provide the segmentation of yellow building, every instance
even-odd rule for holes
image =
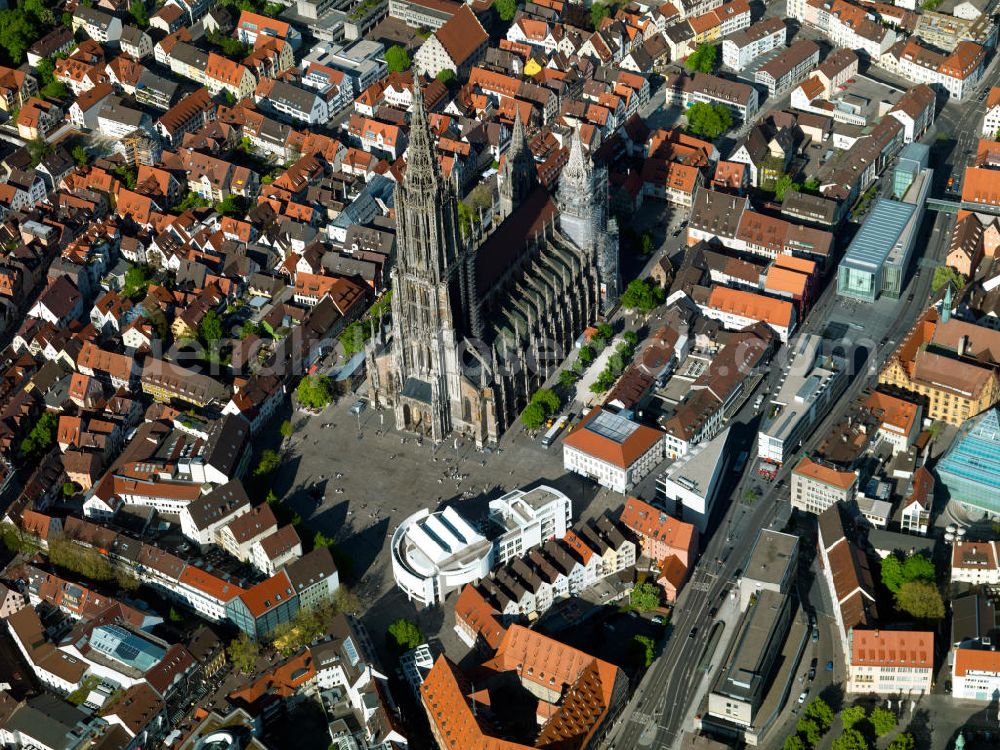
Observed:
[[[952,318],[947,313],[942,316],[935,307],[927,310],[903,340],[897,350],[887,362],[879,376],[880,384],[918,395],[925,399],[927,418],[958,425],[996,404],[1000,399],[1000,332]]]

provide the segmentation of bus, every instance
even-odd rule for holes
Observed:
[[[555,440],[564,427],[567,421],[567,416],[564,415],[559,417],[553,425],[548,430],[543,437],[541,443],[547,449]]]

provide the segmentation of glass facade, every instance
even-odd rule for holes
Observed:
[[[939,479],[947,488],[951,499],[973,508],[979,509],[993,516],[1000,516],[1000,415],[997,408],[993,408],[964,423],[950,450],[938,466],[937,472]]]
[[[849,267],[845,265],[841,265],[838,271],[838,295],[850,297],[870,302],[875,301],[877,274],[863,269]]]

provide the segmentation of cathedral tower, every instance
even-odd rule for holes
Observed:
[[[518,110],[515,115],[511,140],[500,175],[501,179],[500,192],[500,209],[503,217],[510,216],[537,185],[537,171],[534,158],[528,146],[525,130]]]
[[[559,178],[558,201],[560,210],[559,223],[560,231],[578,247],[592,254],[596,261],[600,275],[602,310],[606,312],[616,304],[620,292],[618,231],[616,222],[609,221],[607,169],[602,165],[594,166],[589,158],[584,156],[579,128],[574,128],[568,161]]]
[[[419,82],[415,80],[410,135],[404,179],[396,186],[395,199],[398,250],[396,265],[392,272],[394,333],[393,350],[395,381],[391,386],[400,395],[395,401],[397,427],[427,434],[438,440],[451,431],[452,402],[459,399],[460,377],[456,354],[456,342],[462,336],[456,329],[464,319],[465,284],[463,277],[463,252],[458,230],[457,197],[453,185],[442,177],[433,149],[427,115]]]

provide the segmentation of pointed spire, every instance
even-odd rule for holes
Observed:
[[[946,290],[942,305],[941,320],[943,324],[949,322],[952,310],[953,303],[952,298],[952,287],[950,281],[946,286]]]
[[[527,140],[524,126],[520,116],[520,108],[516,106],[511,140],[510,153],[512,155],[520,153],[527,148]]]
[[[413,110],[410,123],[409,143],[407,151],[406,170],[403,183],[408,187],[412,186],[419,190],[426,190],[429,183],[436,182],[440,175],[437,161],[433,152],[431,134],[419,76],[415,74],[413,89]]]
[[[573,126],[573,133],[571,139],[570,153],[568,161],[562,173],[573,177],[587,175],[589,171],[586,158],[584,157],[581,136],[579,123]]]

